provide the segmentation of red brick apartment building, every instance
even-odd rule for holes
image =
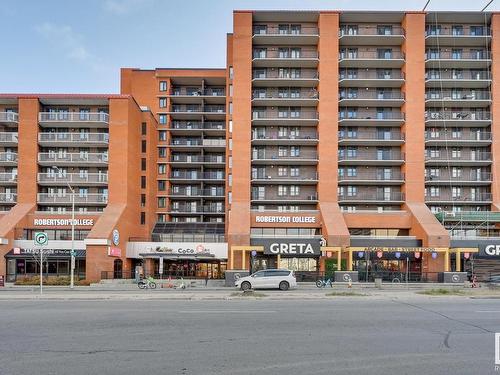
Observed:
[[[330,272],[359,281],[408,277],[413,281],[448,280],[460,282],[473,272],[483,279],[500,272],[500,141],[500,13],[467,12],[241,11],[234,11],[233,33],[227,35],[227,67],[219,69],[122,69],[120,95],[0,94],[0,271],[10,282],[39,272],[33,238],[35,231],[49,234],[48,257],[44,270],[49,276],[69,273],[71,204],[74,193],[76,217],[76,275],[85,280],[133,277],[138,265],[148,274],[219,279],[270,267],[293,268],[301,281]]]

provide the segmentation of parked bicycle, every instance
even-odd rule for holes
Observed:
[[[140,280],[138,283],[138,287],[141,289],[156,289],[157,286],[155,282],[154,281],[153,277],[150,276],[145,279]]]
[[[329,286],[333,288],[333,282],[332,278],[327,278],[329,279],[320,279],[316,281],[316,286],[319,288],[323,288]]]

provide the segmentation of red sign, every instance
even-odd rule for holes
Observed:
[[[121,257],[121,249],[116,247],[109,247],[108,254],[108,256],[117,257]]]
[[[19,248],[13,248],[13,254],[16,255],[20,255],[21,253],[21,249]]]

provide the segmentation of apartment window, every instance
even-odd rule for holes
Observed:
[[[298,146],[291,146],[290,149],[290,156],[295,157],[299,157],[300,155],[300,147]]]
[[[288,156],[288,148],[285,146],[279,146],[278,149],[278,156],[280,157],[284,157]]]
[[[460,158],[461,156],[461,149],[455,148],[453,148],[452,151],[452,158]]]
[[[463,50],[462,49],[458,49],[454,48],[456,49],[452,49],[452,59],[462,59]]]
[[[141,158],[141,171],[146,171],[146,160],[145,158]]]
[[[430,35],[439,35],[441,32],[441,25],[428,25],[427,28],[427,34]]]
[[[145,194],[141,194],[141,207],[145,207],[146,203],[146,196]]]
[[[160,141],[166,141],[167,139],[167,131],[165,130],[161,130],[158,132],[159,140]]]
[[[357,194],[357,187],[355,186],[347,186],[346,188],[347,196],[352,197],[356,196]]]
[[[146,178],[145,176],[141,176],[141,188],[144,189],[146,188]]]
[[[159,91],[167,91],[167,82],[165,81],[160,81],[159,84]]]
[[[440,150],[438,149],[433,149],[429,150],[425,150],[430,152],[429,153],[430,158],[439,158],[440,156]]]
[[[145,212],[141,212],[140,215],[140,223],[141,225],[145,225],[146,221],[146,216]]]
[[[377,28],[377,34],[380,35],[391,35],[393,34],[392,30],[392,26],[390,25],[378,25]]]
[[[231,83],[229,86],[229,96],[232,97],[233,95],[233,86]]]
[[[470,31],[469,31],[471,36],[480,36],[485,35],[483,26],[470,26]]]
[[[351,168],[347,168],[346,173],[347,171],[347,176],[350,177],[356,177],[357,175],[357,168],[353,167],[349,167]]]
[[[457,139],[457,138],[461,138],[462,136],[462,132],[460,128],[453,128],[452,133],[452,138]]]
[[[158,174],[166,174],[166,164],[159,164],[158,167]]]
[[[229,122],[229,132],[232,133],[233,129],[233,123],[231,119]]]
[[[159,117],[159,124],[166,124],[167,122],[167,115],[163,114],[160,114]]]
[[[429,193],[431,197],[439,197],[440,193],[440,188],[438,187],[433,186],[429,188]]]
[[[147,144],[146,140],[142,140],[141,143],[141,151],[142,153],[146,153],[147,149]]]
[[[279,167],[278,170],[278,176],[281,177],[286,177],[288,174],[288,169],[285,167]]]
[[[296,185],[291,185],[290,188],[290,195],[293,196],[298,196],[300,193],[300,186]]]
[[[278,188],[278,196],[284,196],[288,195],[288,186],[284,185],[279,185]]]
[[[143,122],[142,124],[141,122],[141,133],[142,135],[146,135],[147,133],[147,123]]]
[[[162,147],[158,148],[158,156],[161,158],[165,158],[167,153],[167,148],[165,147]]]
[[[461,187],[454,187],[456,186],[452,187],[452,198],[457,199],[461,197]]]
[[[161,223],[166,222],[166,214],[158,214],[157,217],[157,221]]]
[[[440,175],[440,169],[436,168],[431,168],[429,171],[429,175],[431,178],[434,177],[439,177]],[[427,173],[427,170],[426,171]]]
[[[167,105],[167,99],[165,98],[160,98],[159,101],[159,107],[161,108],[165,108]]]
[[[166,181],[164,180],[159,180],[158,183],[158,190],[161,191],[165,191],[166,189]]]
[[[159,197],[157,202],[158,208],[166,208],[166,198],[164,197]]]
[[[291,167],[290,170],[290,176],[293,177],[299,177],[300,175],[300,171],[299,167]]]

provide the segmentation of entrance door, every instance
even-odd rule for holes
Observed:
[[[122,273],[123,263],[121,259],[114,260],[113,278],[116,279],[122,279],[123,275]]]

